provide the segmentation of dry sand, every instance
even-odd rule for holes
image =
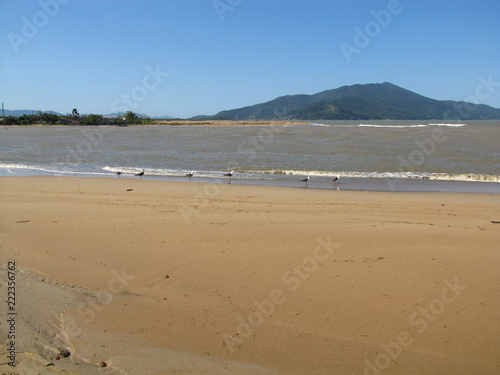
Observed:
[[[24,374],[98,374],[500,374],[499,263],[500,225],[490,221],[500,221],[500,196],[479,194],[375,193],[151,181],[125,178],[108,179],[39,177],[0,178],[1,203],[0,222],[2,316],[0,328],[3,343],[0,363],[8,362],[7,268],[9,260],[16,262],[16,368],[0,364],[0,372]],[[61,349],[71,350],[69,358],[55,359]]]

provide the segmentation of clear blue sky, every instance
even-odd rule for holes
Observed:
[[[0,99],[7,109],[53,110],[64,114],[76,107],[80,113],[111,113],[118,107],[153,116],[164,115],[187,117],[255,104],[290,94],[309,94],[356,83],[390,82],[423,95],[438,99],[463,100],[473,95],[482,103],[500,108],[500,0],[358,0],[0,0]],[[357,30],[372,34],[363,39]],[[351,53],[343,53],[347,45],[352,46]]]

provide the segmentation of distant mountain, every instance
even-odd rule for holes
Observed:
[[[173,119],[175,118],[167,115],[162,115],[164,116],[157,116],[151,118],[153,119]]]
[[[101,115],[101,116],[110,118],[112,117],[125,116],[126,113],[124,112],[120,113],[112,113]],[[136,113],[137,117],[142,118],[149,118],[149,116],[145,114]],[[86,113],[85,115],[87,115]]]
[[[9,110],[5,109],[4,112],[5,112],[5,116],[11,116],[18,117],[24,115],[29,115],[36,114],[39,112],[54,114],[60,116],[61,116],[61,114],[57,112],[53,111],[48,111],[28,110]],[[1,115],[1,111],[0,113]]]
[[[288,120],[292,119],[303,120],[369,120],[382,119],[415,120],[437,119],[447,120],[458,119],[462,120],[495,119],[500,119],[500,110],[486,105],[476,105],[464,102],[448,101],[440,101],[425,97],[390,83],[385,82],[380,84],[358,84],[325,91],[312,95],[297,95],[283,96],[267,102],[237,109],[222,111],[215,115],[202,117],[208,119],[227,119],[248,120],[265,119]],[[195,116],[199,118],[203,116]]]
[[[196,115],[198,116],[191,117],[187,120],[191,120],[195,121],[208,119],[216,116],[204,115]]]
[[[137,117],[142,118],[161,119],[173,119],[173,117],[165,115],[163,116],[159,116],[151,117],[146,114],[136,113]],[[122,113],[111,113],[103,115],[101,116],[108,117],[112,117],[125,116],[126,113],[124,112],[120,112]]]

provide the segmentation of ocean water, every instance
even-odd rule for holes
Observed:
[[[443,191],[459,191],[442,182],[454,182],[456,187],[467,186],[466,191],[500,192],[500,121],[467,121],[446,123],[422,121],[324,121],[305,125],[215,127],[193,126],[134,126],[122,127],[100,126],[49,126],[19,127],[5,126],[0,128],[0,176],[56,175],[116,177],[115,172],[123,172],[122,176],[133,175],[145,168],[145,178],[166,179],[184,179],[187,173],[194,171],[193,181],[225,181],[223,173],[235,171],[230,183],[248,183],[329,188],[332,177],[340,176],[343,189]],[[306,186],[299,180],[306,176],[311,176]]]

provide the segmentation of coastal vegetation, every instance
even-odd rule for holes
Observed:
[[[0,123],[6,125],[116,125],[139,124],[146,124],[151,123],[151,119],[147,118],[142,118],[130,111],[122,116],[110,117],[95,114],[81,115],[79,114],[76,108],[73,110],[71,115],[61,115],[50,113],[39,112],[35,114],[26,114],[19,116],[7,116],[0,119]]]
[[[56,114],[39,112],[35,114],[24,114],[20,116],[15,116],[11,115],[0,118],[0,125],[33,126],[31,125],[46,126],[54,125],[65,126],[93,126],[106,125],[117,126],[140,125],[156,125],[179,126],[226,126],[249,125],[277,125],[302,124],[305,122],[279,121],[242,121],[226,120],[178,119],[173,118],[165,119],[155,119],[147,117],[140,117],[132,112],[128,112],[123,116],[105,116],[93,114],[85,115],[76,115],[74,114],[65,116]]]

